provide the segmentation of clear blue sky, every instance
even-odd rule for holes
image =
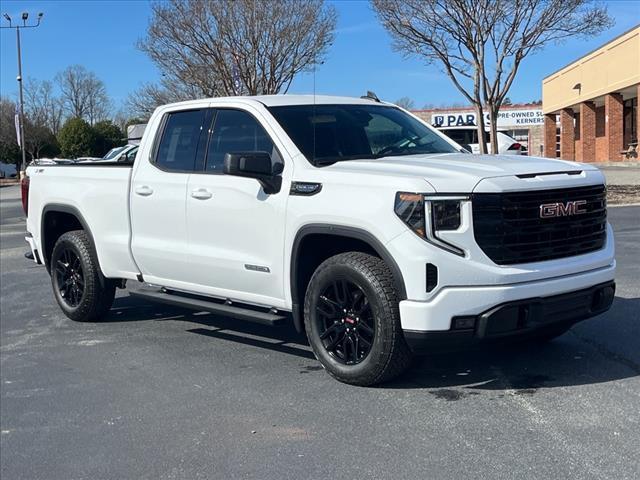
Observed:
[[[8,13],[16,20],[22,11],[27,11],[34,17],[40,11],[45,13],[42,24],[38,29],[24,30],[22,34],[23,74],[25,78],[52,79],[57,72],[72,64],[81,64],[93,71],[106,83],[108,92],[118,106],[143,82],[157,80],[159,73],[146,56],[135,48],[136,40],[144,36],[150,13],[150,5],[144,0],[128,1],[21,1],[1,0],[0,13]],[[318,67],[316,74],[316,93],[358,96],[371,89],[382,99],[393,101],[404,96],[413,98],[418,108],[425,104],[446,105],[465,102],[446,77],[433,66],[426,66],[417,59],[406,59],[391,49],[389,37],[379,25],[367,1],[334,1],[339,17],[335,41],[324,64]],[[526,102],[540,98],[542,78],[637,24],[640,20],[640,2],[632,0],[608,2],[609,10],[616,22],[615,26],[591,40],[573,39],[559,46],[553,46],[525,60],[509,96],[513,102]],[[0,39],[1,66],[0,89],[2,95],[15,95],[17,91],[15,31],[2,29]],[[313,88],[313,75],[307,74],[295,79],[289,93],[310,93]]]

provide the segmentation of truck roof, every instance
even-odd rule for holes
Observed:
[[[307,94],[305,95],[298,95],[280,94],[278,95],[246,96],[202,98],[204,99],[193,100],[171,104],[171,106],[186,106],[197,103],[199,104],[203,101],[234,101],[243,100],[243,101],[260,103],[268,107],[278,106],[324,104],[355,104],[370,105],[378,103],[374,100],[369,98],[364,98]],[[386,102],[379,102],[383,104]]]

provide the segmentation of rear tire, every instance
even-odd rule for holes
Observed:
[[[67,317],[75,321],[85,322],[98,321],[106,315],[111,307],[115,296],[116,282],[105,278],[101,273],[95,253],[87,234],[82,229],[65,233],[59,237],[54,246],[51,257],[51,278],[54,295],[58,304]]]
[[[342,382],[354,385],[368,386],[394,379],[408,368],[411,362],[411,354],[404,338],[400,322],[398,293],[395,288],[392,275],[386,264],[379,258],[360,252],[347,252],[329,258],[318,267],[312,277],[306,292],[304,310],[306,334],[316,357],[331,376]]]

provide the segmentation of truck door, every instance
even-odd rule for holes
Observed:
[[[284,306],[283,269],[285,210],[288,193],[287,177],[290,173],[291,166],[285,164],[283,187],[279,193],[267,195],[255,179],[223,175],[223,161],[226,153],[235,152],[262,151],[270,153],[273,162],[282,161],[278,147],[274,141],[275,135],[268,133],[269,125],[258,120],[258,116],[241,109],[221,108],[214,110],[214,117],[207,144],[207,152],[203,171],[192,174],[189,179],[186,202],[189,254],[195,266],[191,277],[198,285],[197,290],[206,293],[254,303],[275,306]]]
[[[159,131],[159,140],[148,158],[140,158],[138,167],[132,180],[131,193],[132,251],[135,259],[146,281],[167,286],[176,286],[176,282],[188,282],[193,272],[194,268],[189,259],[185,208],[187,186],[190,174],[202,164],[204,152],[200,149],[200,161],[198,157],[201,136],[205,147],[207,128],[202,128],[212,112],[208,108],[168,112],[163,119]],[[201,135],[204,129],[206,135]]]

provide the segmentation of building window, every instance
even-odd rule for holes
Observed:
[[[627,149],[630,143],[638,143],[638,130],[637,119],[638,97],[624,101],[623,118],[624,148]]]

